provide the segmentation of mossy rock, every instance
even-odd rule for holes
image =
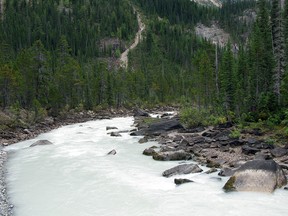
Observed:
[[[223,188],[226,192],[229,192],[236,191],[236,187],[235,189],[234,185],[236,178],[235,176],[232,176],[226,183]]]

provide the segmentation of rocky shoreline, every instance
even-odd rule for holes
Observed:
[[[5,151],[1,150],[0,151],[0,216],[10,216],[14,215],[12,213],[13,205],[10,204],[7,195],[7,191],[6,193],[7,187],[5,181],[5,163],[7,160],[7,154]]]
[[[191,128],[187,129],[182,126],[177,117],[169,118],[166,117],[150,124],[146,124],[145,116],[137,116],[135,121],[139,130],[130,134],[136,136],[145,136],[138,142],[143,143],[150,141],[157,141],[160,145],[160,147],[153,146],[144,150],[143,154],[151,157],[155,160],[167,161],[172,160],[187,161],[191,159],[204,166],[211,168],[207,173],[218,172],[220,178],[224,176],[229,177],[234,184],[226,186],[223,189],[227,191],[236,190],[240,191],[242,190],[272,192],[277,188],[281,188],[287,184],[288,168],[288,145],[282,146],[269,143],[262,138],[263,133],[260,129],[242,130],[238,137],[234,137],[233,132],[235,129],[234,125],[230,122],[216,126]],[[247,187],[237,187],[237,176],[245,176],[245,180],[252,179],[259,182],[247,182]],[[266,185],[258,188],[257,184],[267,178]],[[177,173],[186,174],[187,169],[177,170]],[[184,183],[194,181],[191,179],[182,179]],[[274,178],[278,181],[271,182],[269,178]],[[248,188],[249,184],[254,184],[254,188]],[[247,162],[251,164],[244,169]],[[180,183],[175,178],[175,182]],[[250,176],[249,172],[254,174]]]
[[[169,113],[163,111],[173,111],[174,108],[166,108],[161,109],[157,108],[146,112],[138,109],[133,112],[130,110],[107,110],[96,113],[90,111],[77,113],[71,113],[64,117],[60,118],[48,118],[41,122],[27,128],[18,128],[1,134],[0,141],[0,216],[12,216],[13,205],[10,204],[6,193],[5,172],[5,163],[7,160],[7,153],[2,150],[3,147],[14,143],[33,138],[42,133],[70,124],[83,122],[100,119],[109,119],[115,117],[125,117],[134,115],[135,119],[135,126],[139,129],[129,134],[132,136],[145,136],[139,140],[139,143],[144,143],[150,141],[157,141],[161,146],[153,146],[144,150],[143,154],[150,156],[155,160],[183,160],[187,161],[192,159],[200,164],[211,168],[207,173],[218,172],[219,177],[226,176],[232,176],[236,173],[240,176],[244,174],[238,172],[242,165],[249,161],[257,161],[249,166],[250,171],[264,166],[258,162],[267,161],[267,169],[269,178],[276,172],[276,179],[280,176],[281,183],[270,182],[270,188],[266,191],[272,192],[275,188],[283,186],[287,184],[286,179],[288,175],[288,145],[284,146],[278,146],[268,143],[261,139],[261,131],[257,129],[249,131],[242,131],[241,136],[237,137],[232,136],[234,128],[233,124],[228,123],[212,127],[200,127],[187,129],[182,126],[177,116],[173,116]],[[186,174],[203,171],[193,164],[183,164],[162,172],[164,177],[169,177],[178,174]],[[227,190],[234,190],[237,186],[233,185],[236,181],[233,176],[232,180],[228,181],[224,188],[227,186]],[[193,179],[173,179],[176,185],[193,182]],[[148,112],[157,112],[160,116],[151,122]],[[269,161],[274,161],[278,164],[275,165]],[[259,177],[263,178],[263,174]]]

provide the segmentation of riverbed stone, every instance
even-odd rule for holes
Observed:
[[[191,154],[188,153],[183,150],[178,150],[180,151],[171,151],[161,152],[157,152],[153,155],[153,159],[155,160],[164,161],[168,161],[183,160],[187,160],[192,159],[192,158]]]
[[[115,149],[111,150],[111,151],[106,154],[108,155],[116,155],[117,153]]]
[[[225,168],[222,168],[218,174],[220,176],[227,176],[225,177],[229,176],[232,176],[235,172],[237,170],[226,167],[223,167]]]
[[[218,169],[216,168],[212,168],[208,170],[204,173],[209,174],[214,173],[218,171]]]
[[[278,147],[275,148],[271,150],[271,154],[275,157],[281,157],[287,154],[288,152],[288,150],[284,148]]]
[[[110,135],[113,137],[121,137],[122,135],[118,132],[112,132]]]
[[[249,161],[242,165],[226,183],[223,188],[226,192],[233,191],[246,191],[267,192],[273,192],[277,188],[279,188],[287,184],[287,180],[281,167],[273,160],[252,160],[254,161]]]
[[[252,154],[253,155],[260,151],[260,149],[252,147],[249,146],[249,145],[246,145],[242,146],[242,152],[247,155],[251,155]]]
[[[145,149],[143,152],[144,155],[149,156],[154,156],[152,155],[156,154],[156,152],[153,147],[152,147]]]
[[[106,131],[109,130],[119,129],[117,127],[111,126],[107,126],[106,129]]]
[[[139,117],[140,116],[145,117],[149,117],[149,113],[148,113],[141,109],[135,109],[134,112],[134,117]]]
[[[175,178],[177,179],[174,179],[174,183],[177,185],[182,185],[180,184],[195,182],[189,179],[184,179],[178,178],[180,179]]]
[[[48,145],[52,145],[53,143],[47,140],[39,140],[34,143],[29,146],[31,147],[39,146]]]
[[[204,171],[196,164],[183,164],[174,167],[167,170],[162,173],[162,176],[166,177],[170,177],[174,175],[178,175],[185,174],[196,173]]]

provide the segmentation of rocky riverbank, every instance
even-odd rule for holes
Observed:
[[[277,188],[287,184],[285,175],[288,176],[288,145],[280,146],[276,144],[272,144],[263,139],[263,132],[259,129],[243,130],[235,137],[235,127],[231,122],[211,127],[200,127],[187,129],[182,126],[177,117],[169,119],[166,118],[147,124],[146,117],[140,116],[135,121],[139,130],[130,134],[136,136],[142,135],[145,137],[140,139],[140,143],[146,142],[150,140],[157,141],[161,147],[152,147],[145,150],[142,154],[152,156],[154,160],[161,160],[165,161],[172,160],[188,160],[192,159],[200,164],[211,168],[210,172],[219,172],[218,176],[233,176],[236,172],[241,170],[240,167],[248,161],[255,161],[251,169],[262,170],[264,174],[258,178],[263,178],[270,175],[271,167],[266,161],[275,161],[278,165],[272,169],[277,178],[281,175],[281,183],[271,182],[271,188]],[[263,187],[263,191],[267,190]]]
[[[13,205],[9,204],[9,202],[6,191],[7,189],[7,187],[5,181],[5,170],[4,166],[7,159],[7,153],[4,151],[0,150],[0,216],[12,216],[12,213]]]

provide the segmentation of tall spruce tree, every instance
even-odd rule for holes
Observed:
[[[286,0],[284,3],[284,10],[283,14],[284,22],[283,20],[284,25],[283,29],[284,35],[285,53],[286,69],[288,68],[288,1]]]
[[[220,90],[224,106],[225,111],[233,111],[234,109],[234,100],[235,92],[234,77],[235,79],[233,67],[234,63],[233,59],[233,55],[230,41],[229,41],[223,55],[222,60],[220,67],[220,82],[221,80]]]
[[[280,105],[281,99],[281,83],[283,76],[285,68],[285,54],[284,47],[285,49],[284,41],[285,43],[284,36],[283,19],[282,14],[283,16],[281,9],[281,0],[273,0],[272,2],[271,19],[272,32],[273,42],[273,51],[275,62],[274,72],[273,76],[274,80],[274,89],[273,89],[277,99],[278,105]]]

